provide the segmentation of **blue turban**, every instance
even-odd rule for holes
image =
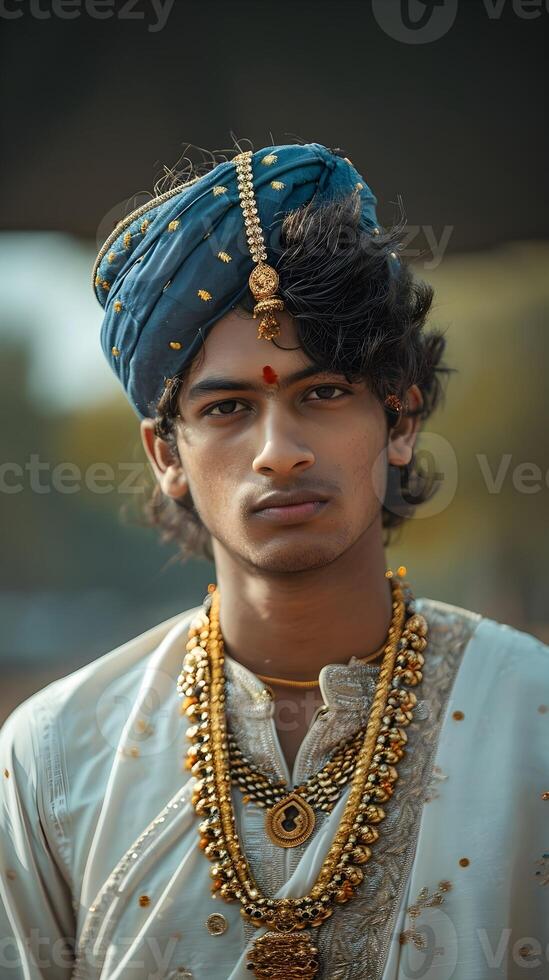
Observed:
[[[152,416],[167,380],[181,373],[198,352],[211,327],[244,297],[254,263],[247,245],[234,162],[226,160],[205,174],[151,200],[121,221],[100,250],[94,269],[94,289],[105,313],[101,331],[101,347],[140,417]],[[377,233],[376,197],[348,159],[318,143],[271,146],[256,152],[251,157],[254,192],[267,251],[267,263],[276,267],[273,247],[285,215],[313,199],[319,203],[358,191],[362,204],[362,225]]]

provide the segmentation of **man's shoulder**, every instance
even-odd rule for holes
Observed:
[[[451,633],[462,633],[467,641],[474,645],[474,650],[491,651],[497,657],[504,657],[507,665],[512,661],[520,662],[521,668],[529,670],[534,674],[549,677],[549,645],[531,633],[474,611],[438,600],[425,597],[416,599],[417,612],[422,613],[427,620],[432,633],[442,640]]]
[[[81,727],[83,717],[94,713],[96,718],[101,701],[107,696],[110,702],[130,704],[149,665],[163,644],[169,643],[170,637],[185,634],[191,620],[201,607],[197,606],[185,610],[106,652],[87,664],[53,681],[27,698],[14,709],[5,721],[1,729],[2,740],[12,742],[15,738],[20,741],[22,749],[30,743],[33,729],[39,737],[40,731],[53,725],[63,731],[65,739],[70,738],[71,726],[77,721]]]

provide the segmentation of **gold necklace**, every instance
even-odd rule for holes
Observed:
[[[262,807],[266,808],[265,829],[272,842],[279,847],[288,848],[302,845],[313,833],[316,823],[316,811],[331,812],[353,774],[357,755],[364,738],[365,726],[349,738],[340,741],[323,767],[303,783],[290,789],[285,782],[275,782],[255,768],[251,762],[241,752],[232,733],[227,733],[228,740],[231,780],[244,794],[243,800],[246,804],[252,800]],[[387,641],[387,637],[377,654],[384,651]],[[392,627],[396,621],[393,610]]]
[[[286,848],[297,846],[305,842],[313,832],[316,821],[315,811],[331,812],[353,774],[356,758],[364,737],[364,729],[360,729],[353,736],[340,742],[324,766],[303,783],[290,790],[285,782],[273,782],[267,776],[255,769],[248,759],[243,755],[230,731],[228,735],[231,780],[244,795],[243,803],[253,802],[266,809],[265,829],[275,845]]]
[[[255,925],[270,930],[256,940],[248,957],[256,979],[289,980],[300,977],[312,979],[318,971],[318,954],[306,929],[319,927],[333,912],[335,904],[349,901],[365,876],[360,866],[371,858],[372,826],[384,820],[385,812],[379,804],[390,800],[398,774],[387,753],[403,747],[402,728],[410,723],[416,695],[404,689],[421,683],[428,626],[423,616],[414,614],[405,620],[405,605],[400,583],[396,583],[393,596],[395,627],[391,629],[364,738],[357,759],[342,818],[316,880],[308,894],[299,898],[273,899],[261,894],[239,840],[230,790],[230,765],[225,710],[223,639],[219,624],[219,593],[215,585],[209,586],[212,599],[208,616],[205,609],[190,623],[184,666],[178,680],[178,693],[194,698],[184,711],[195,722],[186,734],[199,750],[191,771],[196,778],[194,807],[202,819],[199,825],[200,846],[212,862],[213,891],[227,901],[239,900],[243,917]]]
[[[319,687],[319,680],[294,680],[282,678],[278,678],[260,674],[255,675],[264,683],[276,686],[301,689],[313,689]],[[374,652],[362,658],[355,658],[357,663],[366,664],[379,658],[384,650],[387,640],[384,640],[383,644]]]

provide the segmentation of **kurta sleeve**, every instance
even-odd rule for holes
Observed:
[[[72,972],[75,935],[75,919],[66,859],[68,846],[66,808],[66,777],[63,767],[63,754],[54,716],[48,707],[47,688],[22,703],[8,718],[0,732],[0,976],[9,976],[11,980],[68,980]]]

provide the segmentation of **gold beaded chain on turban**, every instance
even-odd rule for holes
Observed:
[[[281,328],[275,312],[284,310],[284,301],[276,294],[279,284],[279,276],[275,269],[266,262],[267,254],[253,188],[252,161],[252,151],[239,153],[234,159],[241,206],[244,218],[247,240],[252,258],[256,265],[249,277],[248,284],[256,302],[253,314],[254,318],[261,317],[258,327],[258,339],[271,340],[279,335]]]

